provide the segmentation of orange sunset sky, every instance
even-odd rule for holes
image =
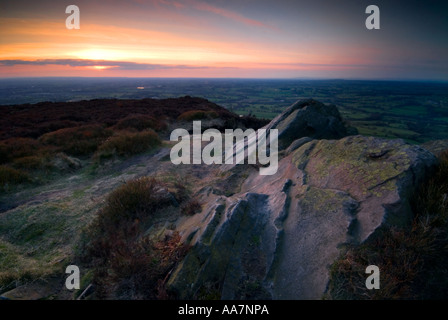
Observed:
[[[367,30],[365,26],[367,15],[364,10],[371,1],[355,0],[340,1],[246,0],[207,1],[203,0],[160,0],[100,1],[92,0],[56,1],[34,0],[0,1],[0,77],[84,76],[89,77],[223,77],[246,78],[301,78],[414,79],[448,80],[448,25],[446,1],[407,1],[405,7],[397,1],[376,1],[381,13],[381,30]],[[65,8],[73,3],[80,8],[80,30],[70,30],[65,27]]]

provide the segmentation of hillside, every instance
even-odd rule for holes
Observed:
[[[257,299],[360,299],[364,298],[413,299],[441,297],[446,296],[446,285],[434,292],[435,283],[445,283],[446,264],[447,188],[447,142],[443,141],[423,146],[411,145],[400,139],[393,140],[360,135],[344,121],[336,107],[313,100],[299,100],[270,122],[250,117],[240,117],[204,99],[186,97],[178,99],[103,100],[12,106],[1,106],[0,157],[0,295],[10,299]],[[260,164],[224,165],[213,164],[175,165],[170,161],[170,132],[175,128],[191,129],[193,120],[202,120],[202,128],[278,129],[278,172],[266,177],[259,174]],[[373,263],[392,274],[381,283],[388,289],[379,293],[364,290],[363,268]],[[65,267],[71,264],[79,265],[81,272],[81,290],[65,290]],[[403,260],[410,264],[394,270],[390,265],[399,265]]]
[[[43,102],[35,104],[11,105],[0,106],[1,117],[0,122],[0,139],[23,137],[37,138],[46,133],[64,128],[96,124],[111,126],[130,115],[144,115],[157,120],[158,125],[175,120],[182,114],[189,111],[199,111],[214,112],[213,117],[228,121],[236,121],[239,117],[225,109],[205,99],[186,96],[181,98],[171,99],[154,99],[128,100],[106,99],[86,100],[75,102]],[[250,119],[258,123],[257,119],[245,117],[242,121],[256,128],[258,124],[251,124]],[[266,122],[260,122],[263,126]]]

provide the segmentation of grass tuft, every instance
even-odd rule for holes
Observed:
[[[45,156],[37,155],[31,155],[33,156],[28,156],[19,158],[14,160],[13,162],[13,166],[18,169],[31,170],[36,170],[43,169],[47,167],[48,167],[48,160]]]
[[[181,213],[187,215],[193,215],[197,213],[201,212],[202,208],[201,204],[197,198],[193,198],[185,202],[181,205]]]
[[[57,150],[64,152],[70,155],[81,156],[89,155],[95,152],[100,144],[112,135],[112,130],[106,129],[99,125],[86,125],[82,126],[62,129],[42,135],[39,139],[39,141],[46,145],[51,145],[57,147]]]
[[[98,149],[98,151],[95,156],[98,161],[116,156],[130,156],[142,153],[148,151],[162,144],[158,134],[151,129],[140,132],[135,132],[121,131],[112,136],[103,143]]]
[[[11,138],[4,140],[0,142],[0,164],[6,163],[18,158],[34,155],[41,146],[37,140],[29,138],[18,138]]]
[[[158,180],[146,177],[127,182],[115,190],[107,197],[105,206],[98,212],[98,216],[85,233],[85,241],[82,260],[90,264],[94,271],[93,282],[96,288],[95,294],[97,298],[132,299],[165,299],[170,297],[165,288],[166,281],[177,262],[184,257],[188,249],[181,241],[178,233],[174,233],[161,240],[155,240],[145,235],[145,231],[151,224],[155,214],[175,203],[175,199],[167,190],[166,186]]]
[[[7,190],[12,186],[18,185],[24,183],[31,182],[32,178],[26,173],[20,170],[15,169],[5,165],[0,165],[0,190]]]

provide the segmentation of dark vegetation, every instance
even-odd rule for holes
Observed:
[[[32,105],[28,104],[22,105],[0,106],[0,140],[11,138],[25,137],[36,139],[47,133],[66,128],[71,128],[89,125],[96,125],[119,130],[132,128],[137,130],[150,129],[160,132],[166,128],[166,122],[175,120],[184,113],[189,111],[204,112],[208,115],[230,121],[238,121],[246,125],[246,118],[241,119],[235,114],[205,99],[186,96],[181,98],[160,100],[156,99],[128,100],[107,99],[73,102],[43,102]],[[249,121],[255,122],[254,118]]]
[[[168,124],[179,120],[188,121],[220,118],[222,123],[218,129],[232,128],[244,126],[252,127],[256,129],[266,124],[266,120],[249,117],[240,117],[219,106],[204,99],[186,96],[178,99],[158,99],[124,100],[110,99],[73,102],[45,102],[29,105],[0,106],[0,174],[0,189],[9,190],[16,185],[32,182],[45,181],[53,173],[59,174],[63,171],[72,171],[81,167],[78,160],[94,160],[100,163],[116,157],[127,157],[154,149],[160,146],[163,138],[169,137]]]
[[[201,204],[199,200],[195,198],[192,198],[185,202],[181,205],[181,212],[186,215],[193,215],[196,213],[200,212],[202,208]]]
[[[187,111],[181,114],[177,119],[181,121],[191,121],[195,120],[212,119],[217,118],[220,116],[214,111],[210,111],[194,110],[190,110],[192,111]]]
[[[55,147],[55,150],[60,151],[73,156],[86,156],[91,154],[97,150],[98,146],[102,144],[113,133],[109,128],[109,130],[100,125],[94,124],[96,125],[85,125],[61,129],[41,135],[38,140],[44,145]]]
[[[27,182],[31,182],[32,180],[30,176],[26,173],[16,169],[6,166],[1,165],[0,168],[0,190],[7,190],[10,185],[15,185]]]
[[[118,121],[114,128],[118,130],[135,130],[140,131],[150,129],[157,131],[163,131],[167,129],[167,125],[165,121],[157,120],[153,117],[147,115],[141,114],[131,114]]]
[[[412,208],[415,215],[411,228],[402,229],[396,228],[386,228],[382,230],[375,237],[356,247],[349,248],[332,266],[329,296],[334,299],[447,299],[448,293],[448,154],[448,149],[439,155],[440,162],[434,173],[421,185],[416,193],[412,198]],[[368,290],[365,286],[365,268],[369,265],[377,265],[380,270],[380,290]]]
[[[98,160],[110,158],[116,156],[132,156],[154,148],[160,145],[161,141],[157,133],[151,129],[139,132],[133,132],[121,131],[117,132],[112,136],[107,139],[104,143],[100,145],[95,156]]]
[[[115,190],[108,195],[105,206],[99,212],[93,223],[89,226],[84,235],[85,241],[82,248],[81,259],[85,265],[93,270],[93,281],[96,298],[135,299],[166,299],[170,297],[165,288],[165,283],[170,273],[187,252],[188,247],[182,244],[179,234],[174,232],[167,234],[161,240],[153,239],[144,232],[154,224],[158,216],[165,215],[174,206],[187,201],[188,196],[184,185],[180,183],[169,184],[153,178],[146,177],[130,181]]]

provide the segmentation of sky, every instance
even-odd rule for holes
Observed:
[[[340,79],[448,80],[448,4],[447,0],[407,1],[383,0],[203,0],[68,0],[17,0],[11,1],[1,0],[0,5],[0,78],[17,77],[79,76],[92,77],[188,77],[223,78],[299,78]],[[380,10],[380,29],[368,30],[365,24],[367,17],[366,6],[375,4]],[[66,29],[66,20],[69,15],[65,12],[68,5],[77,5],[80,11],[80,29]]]

